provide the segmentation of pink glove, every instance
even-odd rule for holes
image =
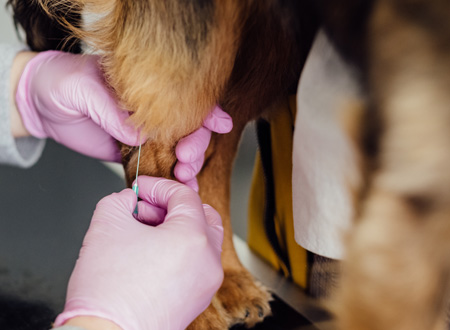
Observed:
[[[211,132],[221,133],[222,134],[230,132],[233,127],[232,118],[218,106],[216,106],[203,122],[203,127],[202,127],[193,133],[180,140],[176,147],[176,154],[178,161],[174,169],[174,173],[177,179],[186,184],[196,191],[198,191],[198,184],[196,178],[196,176],[201,169],[204,161],[204,155],[211,138]]]
[[[140,185],[139,194],[139,222],[134,219],[132,214],[136,204],[136,194],[130,189],[105,197],[98,204],[93,216],[90,227],[85,237],[78,261],[70,279],[64,312],[56,318],[55,327],[76,316],[96,316],[112,321],[125,330],[184,329],[209,305],[214,294],[220,286],[223,279],[223,272],[220,259],[223,230],[220,217],[214,209],[207,205],[202,205],[199,196],[187,186],[169,180],[142,176],[137,179]]]
[[[128,117],[128,112],[119,109],[113,96],[105,86],[103,76],[98,67],[98,57],[86,55],[82,56],[55,51],[46,51],[38,54],[27,64],[18,84],[16,96],[16,102],[24,124],[27,130],[34,136],[40,138],[50,137],[69,148],[89,156],[105,160],[118,162],[122,159],[114,138],[128,145],[135,146],[139,144],[137,131],[125,122]],[[209,144],[211,136],[211,131],[218,133],[228,133],[232,128],[232,121],[230,116],[216,106],[204,121],[203,127],[181,140],[177,146],[176,153],[179,160],[175,168],[175,175],[178,180],[187,184],[198,191],[198,186],[195,177],[201,169],[204,159],[204,154]]]
[[[16,102],[25,127],[32,135],[38,138],[52,138],[58,142],[76,151],[89,156],[110,161],[120,161],[120,154],[114,138],[126,144],[135,146],[139,144],[137,130],[130,125],[126,125],[125,121],[129,116],[127,112],[119,109],[113,96],[105,86],[105,82],[102,74],[98,67],[98,57],[87,55],[76,55],[55,51],[49,51],[40,53],[28,62],[17,86]]]

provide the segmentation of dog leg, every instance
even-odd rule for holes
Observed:
[[[175,150],[175,142],[161,142],[149,141],[142,145],[141,156],[139,167],[139,175],[144,175],[162,177],[174,180],[173,169],[176,161]],[[136,174],[138,156],[137,147],[132,147],[121,144],[122,163],[124,167],[127,186],[131,187]]]
[[[227,329],[231,326],[238,323],[244,323],[249,327],[263,320],[270,312],[269,303],[271,296],[266,289],[253,278],[247,270],[243,267],[238,258],[232,242],[232,231],[230,217],[230,181],[233,163],[239,141],[244,125],[234,120],[235,126],[230,134],[222,135],[214,135],[210,149],[211,154],[207,155],[204,167],[199,177],[200,194],[203,202],[211,205],[221,214],[225,234],[223,246],[222,259],[225,275],[224,281],[213,302],[209,308],[192,323],[189,329]]]
[[[370,57],[368,63],[368,77],[379,127],[371,153],[370,179],[358,224],[350,239],[346,261],[343,266],[341,283],[333,302],[339,329],[352,330],[379,330],[392,329],[401,330],[446,329],[445,314],[449,296],[450,276],[450,173],[448,169],[450,164],[450,116],[448,91],[450,87],[450,25],[447,15],[450,4],[444,1],[379,0],[375,4],[369,21],[367,39]]]
[[[214,135],[207,153],[204,167],[198,178],[200,189],[200,195],[203,202],[211,205],[221,214],[224,228],[224,239],[222,257],[222,262],[225,274],[225,278],[222,286],[207,310],[203,313],[190,325],[188,329],[227,329],[234,324],[243,323],[250,327],[259,322],[270,313],[269,301],[271,297],[267,290],[253,278],[250,274],[241,264],[238,258],[232,242],[232,231],[230,217],[230,180],[233,163],[240,137],[246,121],[236,121],[232,132],[225,135]],[[166,145],[148,142],[142,146],[140,173],[146,175],[162,176],[173,179],[173,168],[175,161],[174,146],[170,144]],[[136,148],[131,148],[127,146],[122,146],[122,151],[128,186],[131,186],[136,171],[137,159]]]

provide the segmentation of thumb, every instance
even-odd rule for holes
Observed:
[[[221,217],[217,211],[214,208],[207,204],[203,204],[204,213],[205,213],[206,220],[209,226],[218,226],[222,227],[222,222]]]
[[[205,119],[203,123],[203,126],[214,132],[222,134],[228,133],[232,130],[233,126],[233,122],[231,116],[220,108],[219,106],[215,106],[213,110],[210,113]]]
[[[221,252],[222,250],[222,245],[224,236],[224,232],[222,224],[221,218],[218,212],[208,204],[203,204],[204,213],[205,215],[206,221],[209,226],[207,231],[209,234],[209,238],[211,243],[216,249],[216,251]]]
[[[127,188],[118,193],[114,193],[103,198],[99,201],[96,208],[96,212],[104,209],[106,211],[111,211],[111,209],[125,210],[131,214],[134,210],[137,203],[137,197],[135,193],[132,189]]]

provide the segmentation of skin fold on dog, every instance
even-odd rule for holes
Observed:
[[[238,322],[251,327],[270,313],[268,292],[241,266],[232,244],[229,203],[231,169],[241,133],[247,122],[262,116],[270,117],[270,108],[294,90],[319,21],[344,57],[360,69],[368,100],[362,114],[351,126],[355,144],[361,156],[364,185],[355,193],[356,229],[349,234],[346,260],[343,264],[340,283],[328,305],[336,316],[336,327],[343,330],[420,329],[446,329],[445,314],[449,294],[450,239],[449,204],[450,165],[449,140],[450,114],[448,110],[450,51],[450,2],[443,0],[372,0],[226,1],[88,0],[57,1],[39,0],[47,12],[37,10],[31,18],[26,13],[30,0],[9,0],[15,10],[16,20],[27,32],[27,41],[34,50],[59,49],[79,51],[78,39],[83,39],[100,51],[106,78],[125,108],[133,112],[132,120],[149,134],[150,140],[143,146],[140,173],[173,178],[174,150],[177,141],[199,127],[203,119],[216,103],[232,115],[235,127],[230,134],[213,136],[199,180],[201,199],[216,208],[222,217],[225,229],[222,259],[225,273],[224,283],[208,309],[191,324],[191,329],[225,329]],[[134,148],[122,146],[124,164],[129,185],[135,173],[137,157]],[[57,40],[46,31],[37,32],[48,18],[48,13],[68,27],[70,32],[55,26],[51,33],[60,33]],[[80,14],[83,10],[100,14],[92,24],[81,25]],[[75,36],[75,43],[63,42],[64,34]]]

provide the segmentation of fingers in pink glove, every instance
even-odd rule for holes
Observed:
[[[231,117],[219,107],[217,105],[210,114],[206,118],[203,123],[203,127],[202,127],[193,133],[180,140],[176,148],[176,157],[183,163],[188,163],[193,162],[203,156],[209,144],[212,132],[223,134],[230,132],[233,126]]]
[[[219,106],[215,106],[211,113],[206,117],[203,123],[203,126],[214,132],[221,134],[229,133],[233,129],[233,124],[231,116],[222,110]]]
[[[200,219],[204,217],[203,211],[204,210],[194,206],[201,204],[200,196],[191,189],[185,185],[171,180],[146,176],[138,176],[139,192],[139,197],[143,200],[150,204],[158,207],[167,210],[167,214],[175,215],[177,216],[181,213],[188,215],[192,219]]]
[[[166,215],[166,210],[142,200],[138,202],[136,196],[135,192],[131,189],[127,188],[118,193],[114,193],[110,195],[105,197],[98,202],[96,210],[99,209],[106,209],[110,210],[111,207],[117,207],[117,209],[123,209],[127,210],[129,214],[133,214],[137,203],[138,205],[138,214],[135,218],[141,222],[147,225],[156,226],[163,222]]]
[[[200,201],[199,196],[186,186],[175,181],[163,178],[140,175],[137,179],[139,186],[139,197],[146,202],[164,209],[167,209],[168,213],[171,211],[171,208],[177,205],[186,203],[186,200],[192,200],[196,202]]]
[[[204,155],[210,142],[211,136],[211,132],[221,133],[221,134],[230,132],[233,126],[231,117],[219,107],[217,105],[206,118],[202,127],[193,133],[180,140],[176,148],[176,155],[178,159],[178,162],[175,167],[174,172],[175,176],[180,182],[184,182],[196,191],[198,191],[198,184],[195,178],[202,168],[204,160]]]
[[[177,144],[176,153],[178,160],[174,168],[174,175],[180,182],[184,183],[197,192],[200,190],[195,176],[200,172],[204,162],[204,154],[209,143],[211,135],[210,131],[203,127],[183,139]]]
[[[208,204],[203,204],[203,207],[207,222],[210,226],[217,226],[222,227],[222,221],[220,216],[218,212],[212,207]]]
[[[141,222],[147,225],[153,226],[157,226],[164,222],[167,212],[163,209],[148,203],[145,201],[138,201],[138,214],[136,218]]]
[[[105,208],[109,210],[112,206],[118,209],[124,209],[130,212],[134,210],[136,203],[136,195],[132,189],[127,188],[122,190],[122,191],[117,193],[113,193],[103,198],[97,203],[96,210]]]
[[[139,130],[130,123],[129,118],[129,112],[118,107],[118,103],[116,98],[109,89],[105,86],[105,82],[99,65],[97,56],[83,57],[91,67],[90,70],[86,70],[86,76],[82,77],[87,81],[84,88],[79,88],[80,95],[79,102],[85,102],[84,106],[80,107],[84,114],[115,139],[121,142],[129,145],[136,146],[146,141],[146,137],[140,134]],[[92,76],[87,75],[92,71]]]
[[[201,208],[198,207],[200,200],[199,196],[186,186],[174,181],[165,179],[143,176],[139,176],[138,180],[140,187],[138,196],[144,200],[139,203],[139,207],[146,205],[145,208],[139,209],[139,218],[146,218],[145,222],[155,225],[159,225],[165,220],[168,222],[172,221],[168,217],[181,217],[183,223],[185,223],[186,219],[190,219],[190,225],[193,229],[192,222],[201,219],[205,219],[208,226],[208,235],[213,245],[218,251],[222,251],[223,236],[223,230],[221,218],[218,212],[209,205],[203,203]],[[167,217],[163,220],[155,221],[155,212],[160,212],[167,209]],[[161,216],[161,212],[156,217]],[[200,224],[205,224],[199,221]]]
[[[177,145],[175,150],[178,160],[183,163],[190,163],[195,161],[202,157],[208,147],[211,137],[211,131],[204,127],[202,127],[180,140]]]
[[[98,56],[88,55],[77,55],[55,51],[49,51],[40,53],[28,62],[17,86],[16,101],[20,113],[25,126],[32,135],[39,138],[51,137],[58,142],[74,150],[89,156],[111,161],[119,161],[118,148],[115,139],[130,145],[138,145],[145,137],[140,138],[138,130],[128,123],[128,113],[118,107],[116,98],[106,85],[103,75],[99,67]]]
[[[105,108],[103,114],[95,115],[91,114],[91,119],[113,138],[125,144],[132,146],[137,146],[141,143],[144,143],[148,138],[129,122],[129,114],[128,112],[118,108],[113,98],[105,99]]]
[[[191,180],[195,178],[196,176],[200,171],[203,165],[204,161],[204,154],[201,154],[200,157],[192,162],[185,163],[180,161],[178,161],[174,169],[174,173],[177,179],[181,182],[186,183]]]
[[[220,255],[220,244],[223,239],[223,231],[220,224],[220,216],[210,207],[202,204],[197,194],[183,184],[165,179],[142,176],[138,178],[140,189],[140,214],[147,222],[164,216],[155,206],[167,210],[166,221],[157,228],[146,226],[133,218],[132,213],[136,204],[136,195],[130,188],[104,198],[98,204],[69,283],[64,311],[55,321],[56,326],[62,325],[66,320],[77,316],[90,315],[104,318],[115,323],[124,329],[185,329],[199,313],[209,306],[214,293],[218,290],[223,279],[223,272]],[[179,292],[184,292],[190,303],[186,305],[180,298]],[[198,285],[185,285],[191,282]]]
[[[196,192],[198,193],[199,191],[199,187],[197,179],[194,176],[194,178],[186,182],[183,183],[192,189]]]
[[[214,208],[207,204],[203,204],[204,213],[205,213],[206,220],[210,227],[210,230],[216,231],[216,235],[211,235],[210,238],[214,241],[211,241],[211,243],[218,251],[222,251],[223,235],[224,230],[222,225],[222,221],[221,218],[219,214]]]

